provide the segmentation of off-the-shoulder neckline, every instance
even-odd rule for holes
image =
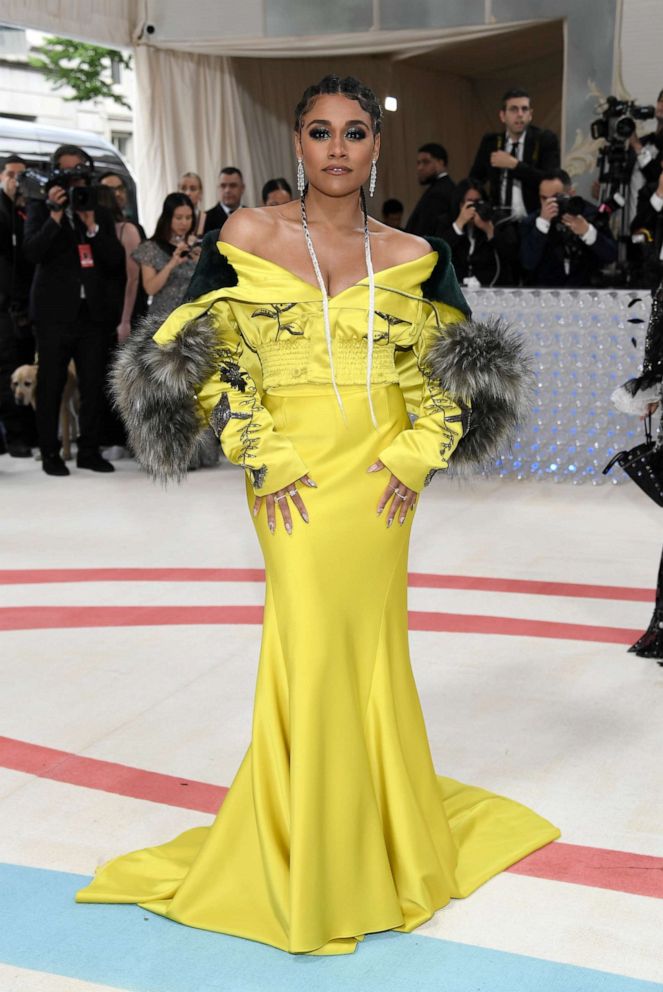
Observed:
[[[309,288],[319,293],[320,287],[302,278],[283,266],[273,261],[229,243],[219,240],[217,246],[222,254],[226,254],[225,249],[242,254],[254,261],[276,269]],[[437,260],[439,253],[433,250],[417,258],[382,269],[374,273],[376,280],[383,277],[388,273],[432,259]],[[361,279],[328,298],[334,300],[351,290],[368,283],[368,274]]]

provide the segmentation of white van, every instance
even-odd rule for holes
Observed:
[[[132,220],[138,221],[135,181],[127,164],[114,146],[98,135],[89,132],[46,126],[30,122],[26,122],[0,116],[0,159],[15,153],[25,159],[29,166],[47,172],[52,168],[52,155],[59,146],[65,144],[77,145],[90,155],[94,162],[94,172],[97,177],[107,171],[113,171],[122,177],[126,185],[129,199],[128,212]]]

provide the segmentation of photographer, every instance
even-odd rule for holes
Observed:
[[[634,241],[638,246],[640,258],[635,271],[639,270],[639,277],[635,283],[654,289],[660,282],[663,277],[663,165],[659,164],[658,181],[646,185],[639,193],[637,212],[631,225],[631,234]]]
[[[99,472],[112,472],[114,467],[99,454],[99,434],[108,346],[120,318],[125,277],[125,253],[116,236],[113,218],[108,210],[95,205],[94,189],[89,189],[94,165],[88,155],[77,146],[65,145],[57,149],[53,157],[54,171],[47,184],[46,197],[29,199],[24,241],[24,255],[37,266],[31,294],[31,312],[36,325],[39,362],[37,389],[37,422],[43,469],[48,475],[64,476],[70,473],[59,454],[58,429],[60,405],[70,359],[75,361],[80,397],[80,435],[78,441],[77,466]]]
[[[504,237],[501,225],[495,225],[492,206],[488,203],[483,188],[477,180],[470,178],[460,182],[454,190],[451,206],[451,214],[441,218],[435,234],[443,238],[451,248],[453,265],[459,282],[467,288],[511,284],[510,246]]]
[[[660,170],[663,163],[663,89],[658,94],[655,111],[656,126],[655,130],[640,136],[634,131],[628,141],[631,150],[635,157],[634,168],[631,181],[631,189],[634,199],[644,184],[657,183]]]
[[[17,406],[11,388],[11,375],[20,365],[30,365],[34,363],[35,344],[32,325],[28,315],[28,301],[34,267],[22,255],[23,228],[25,215],[22,199],[17,191],[17,181],[26,168],[26,162],[18,156],[12,155],[4,160],[0,178],[0,419],[4,427],[7,452],[14,457],[29,457],[36,442],[36,428],[34,412],[30,406]]]
[[[151,296],[150,313],[165,317],[182,303],[200,255],[200,244],[194,233],[196,220],[193,204],[187,195],[179,192],[166,195],[154,233],[151,238],[142,242],[132,253],[132,258],[140,265],[143,284],[146,292]]]
[[[535,287],[572,288],[591,286],[601,268],[614,261],[617,256],[617,245],[609,229],[602,224],[597,210],[580,197],[574,195],[570,178],[564,170],[559,169],[546,173],[539,185],[540,209],[529,214],[521,223],[521,263],[527,275],[527,284]]]

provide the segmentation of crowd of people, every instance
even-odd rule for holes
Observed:
[[[62,457],[63,403],[71,403],[67,383],[76,374],[77,467],[98,472],[113,472],[112,458],[121,456],[127,439],[107,393],[107,373],[114,354],[147,311],[164,318],[184,300],[200,255],[202,239],[211,231],[217,236],[229,216],[244,205],[245,186],[240,168],[225,166],[219,173],[216,204],[204,210],[203,183],[196,171],[183,172],[176,191],[166,195],[160,216],[150,237],[130,215],[125,179],[114,171],[95,176],[93,162],[82,148],[65,144],[54,153],[53,166],[68,180],[51,185],[43,199],[21,196],[20,177],[28,165],[18,154],[5,158],[0,176],[0,451],[26,458],[38,447],[44,472],[63,477],[70,473]],[[383,223],[417,235],[442,238],[448,245],[459,282],[467,288],[528,286],[562,288],[609,284],[618,261],[618,240],[614,232],[615,198],[595,183],[595,203],[576,195],[569,175],[560,166],[560,144],[554,132],[534,126],[531,99],[523,88],[506,91],[498,111],[501,128],[482,137],[468,177],[455,182],[448,173],[449,157],[442,143],[429,142],[417,149],[416,173],[423,192],[407,219],[402,202],[392,196],[381,205]],[[655,129],[644,136],[631,135],[627,142],[633,207],[626,256],[635,285],[657,285],[663,268],[663,90],[656,104]],[[287,179],[269,179],[261,189],[263,206],[285,204],[294,197]]]

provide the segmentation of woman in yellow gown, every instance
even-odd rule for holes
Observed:
[[[436,775],[409,658],[407,628],[407,557],[416,498],[435,471],[444,470],[457,444],[469,459],[489,450],[521,411],[523,369],[518,344],[494,326],[471,325],[444,243],[425,242],[366,219],[362,187],[379,156],[380,109],[374,95],[355,80],[327,77],[306,92],[296,112],[296,150],[310,180],[299,204],[238,212],[224,227],[224,241],[205,247],[193,288],[194,299],[171,314],[153,338],[134,339],[116,370],[116,392],[141,462],[157,477],[183,474],[201,428],[211,423],[229,460],[246,469],[248,498],[266,565],[265,615],[250,746],[214,823],[187,831],[169,843],[121,856],[104,866],[77,898],[81,902],[131,902],[183,924],[257,940],[287,951],[320,954],[351,953],[366,933],[391,929],[411,932],[454,897],[465,897],[487,879],[558,836],[555,826],[514,801]]]

